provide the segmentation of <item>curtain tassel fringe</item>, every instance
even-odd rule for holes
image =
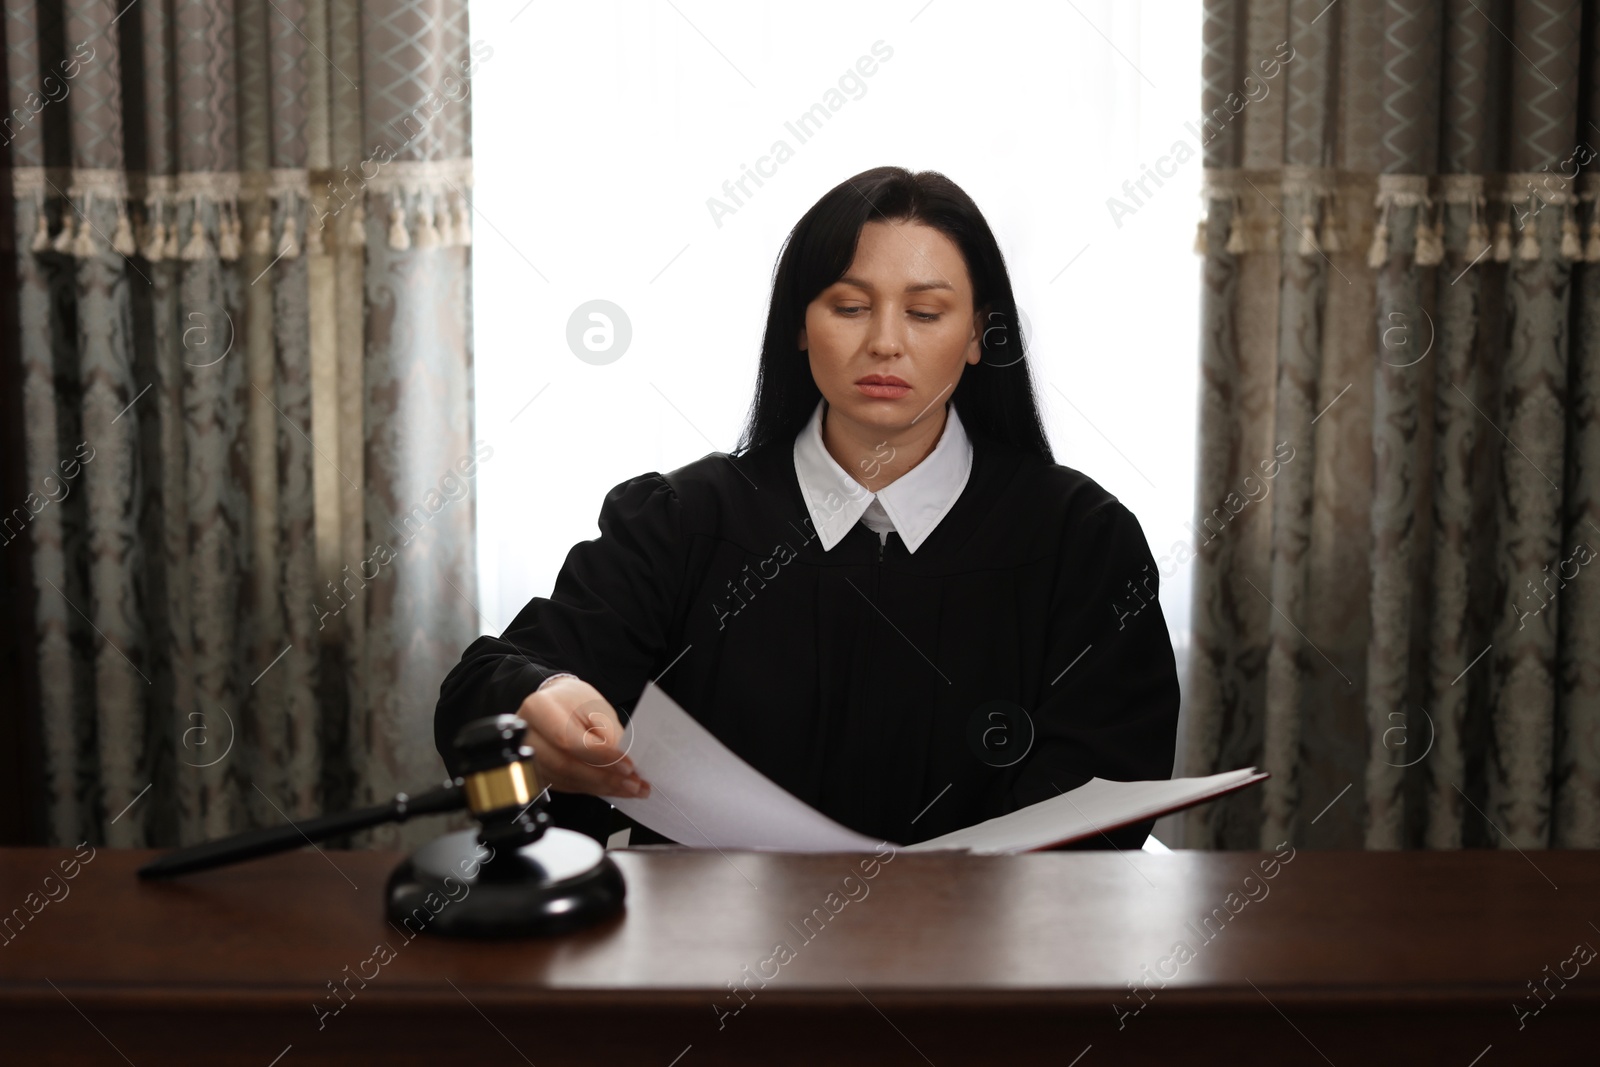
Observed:
[[[1225,247],[1226,251],[1234,255],[1239,255],[1249,251],[1248,244],[1245,238],[1243,224],[1237,200],[1235,199],[1234,205],[1229,224],[1229,232]]]
[[[71,254],[75,233],[76,216],[71,213],[71,206],[68,202],[63,211],[63,224],[62,228],[53,241],[51,247],[53,251],[63,254]]]
[[[1423,211],[1419,208],[1419,215],[1414,234],[1415,242],[1414,261],[1419,266],[1436,266],[1443,261],[1443,243],[1441,231],[1434,225]]]
[[[1576,219],[1569,203],[1564,211],[1561,229],[1561,235],[1560,253],[1563,259],[1570,261],[1576,261],[1584,258],[1584,252]]]
[[[292,213],[287,213],[277,251],[279,257],[291,259],[296,258],[301,254],[301,249],[298,239],[296,219]]]
[[[135,241],[129,216],[124,205],[119,202],[118,207],[117,220],[112,239],[112,247],[119,254],[125,257],[130,257],[137,252],[137,245]]]
[[[437,247],[441,244],[440,234],[435,225],[434,214],[430,203],[425,199],[419,199],[417,232],[415,246],[419,248]]]
[[[236,205],[229,203],[219,221],[218,255],[223,261],[234,262],[240,257],[242,249],[242,224],[238,216]]]
[[[396,195],[390,218],[390,224],[388,234],[388,246],[394,250],[406,250],[412,245],[406,226],[406,215],[404,206]]]
[[[1385,218],[1378,221],[1374,228],[1372,241],[1368,251],[1367,264],[1371,269],[1380,269],[1387,263],[1388,254],[1389,229]]]
[[[51,246],[50,242],[48,217],[42,195],[38,202],[38,212],[37,225],[31,243],[31,250],[37,253],[49,250]]]
[[[325,216],[317,218],[314,226],[312,219],[308,216],[307,232],[305,238],[305,251],[308,256],[325,254],[324,230],[325,226],[322,220]],[[310,214],[317,214],[313,206]]]
[[[1596,216],[1590,223],[1584,257],[1586,262],[1600,262],[1600,206],[1596,207]]]
[[[93,258],[96,254],[97,250],[92,227],[89,221],[86,217],[79,226],[71,250],[72,254],[78,258]]]
[[[271,219],[270,205],[263,205],[251,238],[250,252],[257,256],[265,256],[270,255],[272,250]]]
[[[94,231],[92,223],[93,197],[92,191],[86,197],[82,219],[71,247],[72,254],[78,258],[93,258],[98,250],[94,240]]]
[[[202,217],[200,199],[196,197],[191,225],[190,236],[179,253],[179,258],[186,261],[200,261],[209,257],[213,251],[206,233]]]
[[[469,215],[463,198],[457,198],[453,204],[454,224],[457,245],[470,246],[472,242],[472,233]]]
[[[1510,261],[1512,254],[1511,227],[1508,220],[1499,220],[1495,225],[1492,257],[1496,262],[1505,263]]]
[[[161,258],[163,235],[163,228],[159,212],[159,202],[153,199],[146,202],[146,209],[144,215],[144,225],[139,241],[139,254],[148,261],[154,262]]]
[[[1318,254],[1319,250],[1316,239],[1316,218],[1308,211],[1302,215],[1300,222],[1300,238],[1298,246],[1298,253],[1303,257],[1310,257]]]
[[[161,258],[169,260],[176,260],[180,258],[180,248],[178,240],[176,217],[165,224],[165,237],[160,253]]]
[[[1204,255],[1208,253],[1207,240],[1207,220],[1202,217],[1197,223],[1193,247],[1193,252],[1197,255]]]
[[[1540,247],[1538,239],[1538,215],[1530,212],[1524,232],[1517,249],[1517,255],[1520,260],[1527,261],[1537,261],[1540,257]]]
[[[1487,232],[1481,220],[1474,215],[1468,227],[1466,238],[1466,253],[1469,259],[1474,259],[1490,244]]]
[[[96,255],[97,249],[92,228],[86,219],[77,229],[77,234],[72,245],[71,254],[78,258],[92,258]]]
[[[1345,250],[1342,239],[1339,235],[1340,231],[1338,219],[1331,201],[1324,212],[1318,239],[1322,250],[1329,255],[1340,253]]]
[[[436,213],[436,224],[441,245],[446,246],[454,246],[458,244],[457,236],[448,198],[446,198]]]
[[[347,226],[345,245],[351,248],[363,248],[366,244],[366,217],[364,197],[358,197],[353,209],[353,213]]]

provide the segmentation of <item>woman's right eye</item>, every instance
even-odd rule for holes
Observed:
[[[835,309],[841,313],[849,313],[866,309],[862,306],[841,306]]]

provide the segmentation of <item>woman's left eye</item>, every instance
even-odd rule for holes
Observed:
[[[855,317],[854,313],[868,310],[863,306],[855,305],[853,306],[839,306],[835,308],[837,312],[848,317]],[[929,322],[937,321],[941,316],[937,313],[929,313],[912,311],[909,313],[920,321]]]

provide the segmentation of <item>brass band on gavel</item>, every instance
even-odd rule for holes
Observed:
[[[526,807],[538,793],[537,779],[532,766],[523,760],[474,773],[465,777],[464,786],[469,808],[476,815],[509,807]]]

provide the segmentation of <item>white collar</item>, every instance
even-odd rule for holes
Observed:
[[[936,446],[920,463],[874,494],[849,474],[828,452],[822,439],[822,423],[827,403],[820,399],[806,427],[796,437],[793,454],[800,489],[825,550],[829,550],[847,535],[875,499],[880,503],[909,552],[914,552],[955,504],[969,479],[973,448],[954,406],[946,405],[946,422]],[[864,458],[867,463],[888,458],[876,454]]]

